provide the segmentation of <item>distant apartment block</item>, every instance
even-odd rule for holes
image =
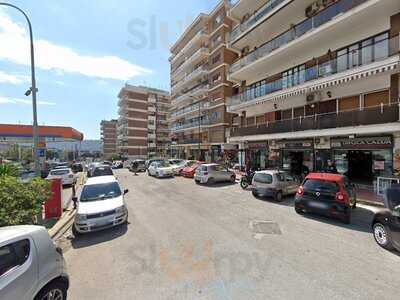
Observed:
[[[226,143],[232,119],[230,114],[226,113],[226,99],[234,94],[234,88],[232,82],[227,79],[229,67],[237,58],[239,51],[234,51],[227,48],[229,34],[235,21],[226,14],[231,6],[230,1],[221,1],[209,14],[201,13],[184,32],[170,49],[171,53],[170,61],[171,67],[171,108],[169,119],[172,142],[172,155],[185,158],[192,157],[212,161],[217,160],[225,148],[225,151],[231,146]]]
[[[116,146],[117,142],[117,126],[118,120],[103,120],[101,123],[101,136],[103,147],[103,154],[105,158],[110,158],[114,155],[117,154],[117,150]]]
[[[167,120],[167,113],[170,108],[170,97],[169,92],[152,88],[140,86],[127,85],[122,88],[118,96],[119,98],[118,143],[117,147],[120,154],[129,159],[141,158],[158,157],[166,156],[170,142],[168,125]]]

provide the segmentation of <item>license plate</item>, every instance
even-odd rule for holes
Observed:
[[[328,207],[327,204],[319,202],[310,202],[309,205],[311,208],[326,209]]]

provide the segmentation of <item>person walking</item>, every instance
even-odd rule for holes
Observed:
[[[135,176],[137,176],[138,166],[139,166],[137,161],[135,159],[132,163],[132,169],[134,173]]]

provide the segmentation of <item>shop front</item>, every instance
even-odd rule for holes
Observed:
[[[246,162],[246,166],[249,167],[254,170],[261,170],[266,169],[267,165],[268,155],[268,143],[266,142],[250,142],[247,144],[246,155],[245,154]]]
[[[279,147],[281,150],[282,163],[282,167],[285,171],[289,172],[294,175],[300,176],[314,170],[314,141],[310,139],[305,140],[296,140],[282,141],[278,143]]]
[[[368,185],[372,185],[374,181],[378,177],[390,177],[393,173],[393,138],[390,136],[372,137],[341,138],[332,138],[331,140],[332,158],[335,163],[339,173],[347,175],[351,181],[357,184]]]

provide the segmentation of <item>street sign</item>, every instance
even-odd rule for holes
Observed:
[[[37,152],[39,157],[45,157],[45,149],[38,149]]]

